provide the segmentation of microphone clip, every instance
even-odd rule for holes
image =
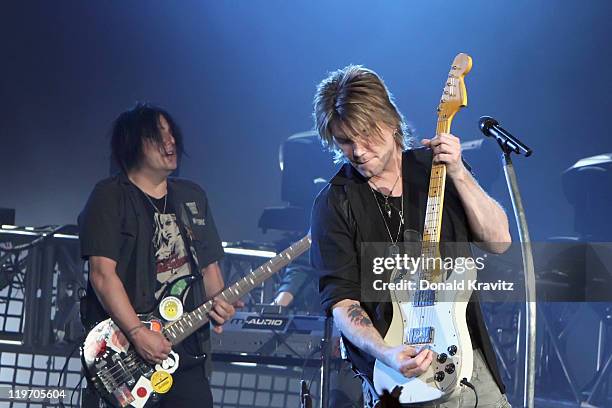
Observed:
[[[522,154],[526,157],[530,156],[533,152],[532,149],[527,146],[507,131],[500,126],[498,121],[491,117],[487,116],[482,116],[479,120],[479,128],[484,135],[488,137],[494,137],[505,154],[508,155],[513,152],[517,154]]]

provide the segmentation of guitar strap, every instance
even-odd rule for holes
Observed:
[[[193,275],[200,276],[200,272],[201,268],[194,243],[193,231],[191,225],[187,204],[181,198],[180,205],[174,207],[178,209],[180,221],[178,224],[185,241],[186,246],[188,246],[193,260],[192,266],[195,267],[195,271],[191,271]],[[207,378],[210,374],[212,369],[212,363],[208,355],[209,351],[206,346],[210,340],[210,332],[202,330],[197,330],[195,334],[199,344],[202,355],[195,356],[196,360],[205,358],[205,370]],[[204,283],[200,278],[199,283],[191,285],[192,296],[196,303],[200,303],[205,300]]]

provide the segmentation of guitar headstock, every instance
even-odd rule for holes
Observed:
[[[449,120],[458,112],[461,107],[467,106],[467,95],[464,78],[468,74],[472,67],[472,60],[470,56],[464,53],[459,53],[454,59],[450,70],[448,76],[439,105],[437,110],[439,119],[444,119]]]

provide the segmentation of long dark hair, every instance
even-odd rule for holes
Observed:
[[[135,107],[120,114],[113,123],[111,133],[111,158],[115,163],[125,173],[138,166],[143,156],[143,141],[147,139],[162,146],[163,142],[159,126],[159,121],[160,115],[164,117],[168,123],[171,133],[175,140],[175,145],[177,157],[180,164],[180,159],[184,151],[183,140],[181,130],[169,113],[163,109],[149,103],[142,103],[138,102]]]

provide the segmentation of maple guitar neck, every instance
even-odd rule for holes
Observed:
[[[467,93],[463,77],[469,73],[472,65],[472,58],[462,52],[455,57],[437,110],[438,114],[436,130],[436,135],[443,133],[450,133],[452,120],[460,108],[467,106]],[[446,165],[442,163],[433,163],[431,170],[423,235],[423,256],[432,258],[438,256],[442,219],[446,178]]]

